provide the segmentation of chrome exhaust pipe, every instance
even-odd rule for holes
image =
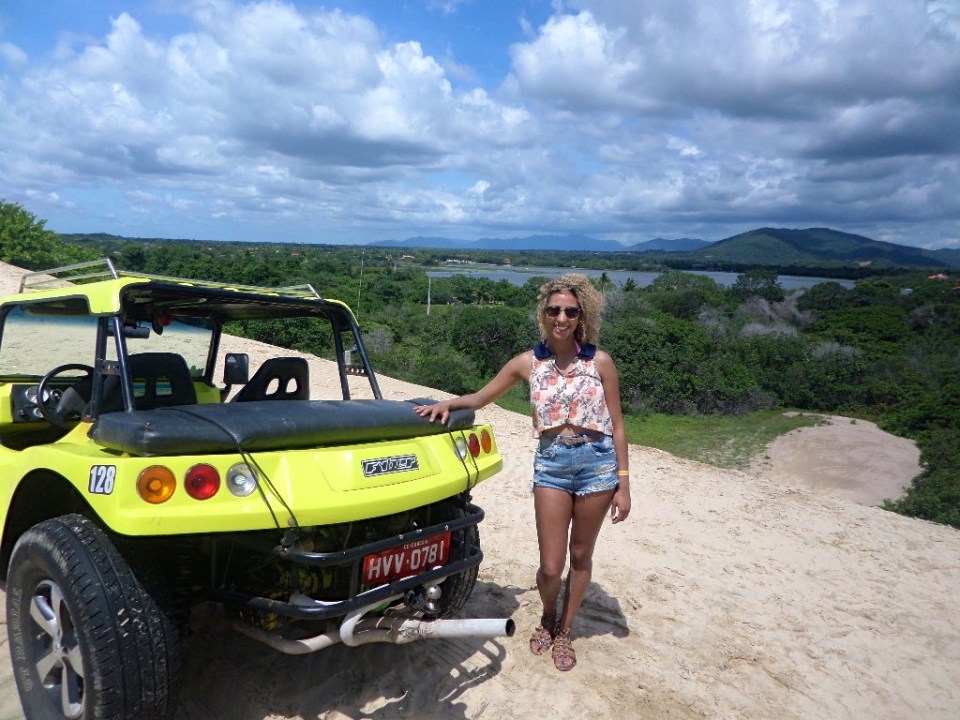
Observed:
[[[339,631],[341,640],[346,646],[354,647],[373,642],[391,642],[391,636],[390,619],[385,617],[371,618],[361,622],[364,615],[383,603],[359,608],[347,614],[341,623]],[[402,596],[394,596],[390,601],[397,599]]]
[[[404,644],[423,639],[474,637],[479,638],[512,637],[515,632],[515,622],[511,619],[448,619],[428,620],[398,617],[394,618],[384,617],[362,619],[347,617],[340,627],[340,639],[345,645],[354,646],[375,642],[386,642],[396,644]]]
[[[339,631],[323,633],[311,637],[300,639],[288,639],[268,632],[260,628],[238,621],[232,621],[231,626],[249,637],[268,646],[277,651],[290,655],[306,655],[327,648],[341,641]]]
[[[513,637],[516,628],[515,623],[511,618],[501,619],[449,619],[425,620],[409,619],[396,619],[396,643],[400,644],[422,639],[471,637],[484,638],[493,638],[502,636]]]
[[[377,642],[404,644],[423,639],[456,638],[463,637],[491,638],[503,636],[513,637],[516,627],[512,618],[500,619],[450,619],[428,620],[399,617],[381,617],[363,618],[365,614],[382,605],[382,601],[376,604],[356,609],[346,616],[338,629],[305,638],[291,639],[282,637],[239,621],[233,621],[232,626],[252,639],[259,641],[280,652],[292,655],[309,654],[329,647],[339,642],[351,647]]]

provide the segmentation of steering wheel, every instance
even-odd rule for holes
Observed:
[[[44,420],[55,427],[66,430],[72,429],[74,423],[79,420],[89,399],[77,388],[86,382],[87,396],[89,394],[93,376],[95,371],[93,367],[83,364],[64,364],[50,370],[39,382],[37,386],[37,408]],[[86,378],[79,380],[62,392],[52,391],[48,393],[47,388],[52,379],[68,371],[82,371],[86,374]]]

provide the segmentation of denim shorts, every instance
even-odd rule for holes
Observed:
[[[618,487],[616,450],[611,436],[604,435],[600,438],[573,445],[555,441],[553,437],[541,437],[534,459],[534,473],[531,490],[538,487],[558,489],[577,496],[613,490]],[[574,436],[582,438],[587,436]]]

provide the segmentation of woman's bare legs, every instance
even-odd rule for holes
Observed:
[[[536,487],[534,491],[535,516],[540,558],[540,562],[536,577],[537,586],[543,603],[543,614],[555,620],[557,615],[557,601],[559,596],[566,559],[569,528],[573,514],[574,498],[568,493],[555,489]]]
[[[614,490],[578,496],[573,503],[572,522],[570,537],[570,570],[567,576],[559,629],[569,631],[588,588],[592,575],[592,562],[596,541],[613,497]]]
[[[559,669],[571,669],[576,661],[569,643],[569,631],[591,581],[593,551],[614,491],[599,493],[576,497],[559,490],[546,488],[534,488],[536,524],[540,554],[540,565],[536,575],[537,585],[543,603],[545,623],[557,617],[557,602],[561,587],[568,545],[570,550],[570,570],[567,576],[562,610],[556,627],[566,640],[562,659],[554,658]]]

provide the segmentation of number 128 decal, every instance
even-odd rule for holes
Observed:
[[[90,470],[88,492],[92,494],[101,494],[108,495],[112,493],[115,484],[116,466],[106,465],[93,465]]]

